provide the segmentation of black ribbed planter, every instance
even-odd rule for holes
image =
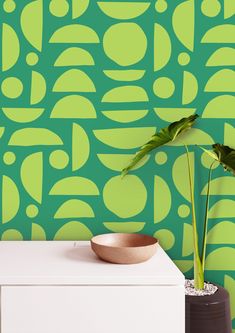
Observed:
[[[229,295],[227,291],[222,287],[217,285],[218,289],[215,294],[208,296],[186,296],[186,333],[232,333],[231,317],[230,310]]]

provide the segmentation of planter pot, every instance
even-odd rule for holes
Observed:
[[[207,296],[190,296],[186,295],[186,333],[232,333],[231,317],[230,312],[229,295],[227,291],[222,287],[217,285],[218,289],[213,295]]]

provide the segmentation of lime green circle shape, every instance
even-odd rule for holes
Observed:
[[[145,34],[141,27],[138,24],[129,22],[131,23],[119,23],[115,24],[108,28],[104,35],[103,40],[103,46],[105,54],[114,62],[121,66],[129,66],[137,63],[143,59],[146,53],[147,49],[147,39]]]
[[[68,13],[69,9],[69,5],[67,1],[63,0],[52,0],[49,5],[49,10],[52,15],[58,17],[63,17]]]
[[[4,11],[8,13],[11,13],[15,10],[16,6],[15,2],[12,0],[6,0],[5,2],[4,0],[3,7]]]
[[[28,205],[26,209],[26,215],[30,218],[35,218],[38,214],[39,211],[37,206],[33,204],[29,205]]]
[[[173,233],[170,230],[166,229],[162,229],[155,232],[153,236],[158,239],[161,246],[164,250],[168,250],[172,248],[174,246],[175,242],[175,237]]]
[[[6,165],[10,165],[14,164],[14,163],[16,160],[16,155],[12,152],[8,151],[7,153],[6,151],[3,157],[3,160]]]
[[[173,81],[170,78],[166,77],[161,77],[157,79],[156,79],[153,85],[153,90],[156,96],[160,98],[166,99],[171,97],[174,93],[175,89],[175,85]]]
[[[181,66],[185,66],[189,64],[190,60],[190,55],[188,53],[184,52],[183,52],[179,54],[178,57],[178,62]]]
[[[143,211],[147,201],[147,191],[144,184],[141,179],[134,175],[127,175],[126,177],[116,176],[108,180],[104,187],[103,192],[103,198],[105,206],[114,214],[121,218],[129,218],[135,216]]]
[[[181,218],[185,218],[189,216],[190,212],[190,207],[187,205],[183,204],[179,206],[178,209],[178,214]]]
[[[4,96],[11,99],[18,98],[22,93],[23,89],[23,85],[21,81],[18,78],[14,77],[8,77],[2,82],[1,89]]]
[[[52,167],[56,169],[63,169],[68,165],[69,161],[69,157],[67,153],[65,151],[61,150],[56,150],[51,153],[49,158],[49,162]]]
[[[204,15],[208,17],[214,17],[218,15],[220,13],[221,9],[221,5],[219,1],[215,0],[204,0],[201,5],[201,10]]]
[[[157,1],[156,1],[155,5],[155,9],[158,13],[162,13],[166,11],[168,7],[168,6],[167,2],[163,0],[159,0]]]
[[[219,161],[217,164],[217,162],[213,164],[213,166],[212,163],[213,163],[214,159],[211,157],[205,152],[203,152],[201,156],[201,163],[206,169],[210,169],[212,164],[212,168],[212,169],[216,169],[219,165]]]
[[[29,66],[33,66],[37,64],[39,59],[38,55],[36,53],[32,52],[31,52],[27,54],[26,58],[26,62]]]
[[[158,152],[157,154],[156,152],[155,159],[156,164],[161,165],[162,165],[166,163],[168,158],[166,153],[164,152]]]

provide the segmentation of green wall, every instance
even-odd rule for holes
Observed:
[[[234,22],[235,2],[231,0],[179,1],[162,0],[147,2],[140,1],[100,2],[86,0],[18,1],[7,0],[2,2],[1,14],[2,20],[1,126],[0,130],[2,158],[0,163],[2,177],[1,234],[2,240],[11,239],[88,239],[95,234],[110,232],[142,232],[159,237],[162,245],[187,276],[192,276],[192,233],[185,153],[181,141],[174,146],[167,146],[145,159],[137,169],[121,181],[119,174],[139,146],[146,142],[156,130],[174,121],[197,112],[201,117],[196,126],[184,140],[191,146],[191,161],[195,171],[195,184],[199,230],[202,225],[208,169],[210,161],[200,150],[194,147],[195,142],[207,148],[214,142],[224,143],[235,147],[235,71],[235,27]],[[235,206],[235,178],[224,172],[220,166],[213,171],[206,270],[206,278],[225,285],[233,295],[233,319],[235,316],[235,226],[234,222]]]

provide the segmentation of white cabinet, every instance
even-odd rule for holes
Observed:
[[[184,278],[162,249],[158,247],[157,254],[149,261],[141,264],[131,265],[120,265],[110,264],[100,261],[92,252],[87,242],[0,242],[0,249],[1,321],[1,333],[174,333],[184,333]]]

